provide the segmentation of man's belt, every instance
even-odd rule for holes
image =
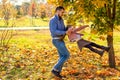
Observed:
[[[62,36],[58,37],[54,37],[51,39],[58,39],[63,40],[65,36]]]
[[[51,39],[62,39],[59,37],[54,37]]]

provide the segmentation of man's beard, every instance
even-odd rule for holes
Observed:
[[[58,15],[60,21],[62,18],[62,17]]]

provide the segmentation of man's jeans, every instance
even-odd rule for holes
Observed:
[[[67,49],[63,40],[55,39],[53,39],[52,42],[53,44],[57,49],[59,56],[59,60],[58,61],[53,68],[53,69],[59,71],[57,72],[61,72],[63,65],[67,59],[68,59],[70,55],[69,56],[69,51]]]

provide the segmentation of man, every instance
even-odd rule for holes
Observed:
[[[111,47],[107,47],[99,45],[93,42],[82,39],[83,34],[77,33],[77,31],[79,31],[87,27],[90,27],[87,25],[85,25],[78,28],[75,28],[70,25],[68,25],[69,29],[68,27],[68,37],[71,42],[75,42],[76,41],[80,50],[82,50],[83,47],[87,48],[94,52],[98,54],[102,57],[105,50],[106,51],[108,52],[110,48]],[[95,47],[95,48],[94,49],[94,47]],[[99,50],[98,51],[98,49],[99,49]]]
[[[59,60],[58,61],[53,68],[51,72],[56,76],[60,78],[62,78],[62,76],[60,75],[63,65],[65,62],[69,57],[69,51],[67,49],[63,40],[65,36],[68,32],[67,29],[64,24],[62,17],[64,13],[64,8],[62,6],[58,6],[55,11],[55,15],[51,18],[49,25],[52,38],[52,42],[53,44],[57,49],[59,56]]]

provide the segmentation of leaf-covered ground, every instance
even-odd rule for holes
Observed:
[[[48,31],[44,30],[39,30],[41,31],[24,31],[14,32],[14,36],[9,45],[9,51],[3,54],[0,54],[0,79],[5,80],[59,80],[51,74],[51,70],[54,65],[57,61],[58,57],[56,49],[51,43],[51,39]],[[63,68],[62,75],[66,77],[62,80],[119,80],[120,78],[120,57],[119,52],[120,48],[119,47],[115,47],[116,57],[116,63],[117,69],[115,69],[109,68],[108,63],[108,55],[106,51],[104,55],[101,59],[98,54],[96,54],[92,52],[87,49],[83,49],[83,50],[84,51],[80,52],[75,43],[71,43],[67,40],[65,40],[66,44],[67,47],[70,52],[70,56],[71,55],[69,59],[65,64]],[[98,44],[104,44],[104,42],[105,41],[100,41],[103,42]],[[119,43],[119,41],[118,41],[115,43]],[[118,46],[120,45],[116,45],[114,46]]]

